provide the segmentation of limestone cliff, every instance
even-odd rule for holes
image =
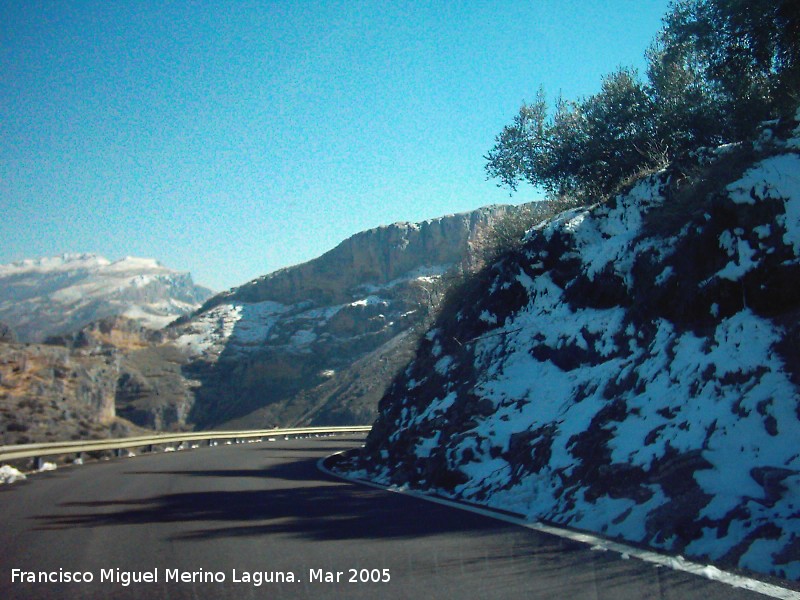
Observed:
[[[253,303],[272,301],[288,305],[310,300],[318,303],[337,304],[352,301],[358,286],[382,286],[418,270],[433,267],[448,267],[468,264],[475,260],[474,252],[491,223],[509,210],[508,206],[499,205],[481,208],[471,212],[450,215],[418,223],[397,223],[368,230],[354,235],[318,258],[303,264],[279,270],[254,280],[229,292],[217,295],[204,304],[200,313],[224,302],[242,302]]]
[[[123,418],[130,408],[132,383],[139,377],[149,389],[160,386],[159,374],[167,370],[173,377],[171,384],[181,385],[180,369],[174,367],[159,349],[164,339],[164,335],[126,317],[107,317],[71,334],[50,338],[47,344],[28,344],[0,341],[0,443],[9,444],[120,436],[136,430],[135,426]],[[187,401],[184,396],[165,393],[159,400],[153,414],[170,414],[176,404]],[[167,428],[179,419],[140,418],[141,423],[156,429]],[[149,356],[152,352],[158,355],[157,365],[142,377],[142,354]]]

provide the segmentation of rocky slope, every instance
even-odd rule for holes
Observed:
[[[796,122],[773,124],[757,142],[706,152],[706,164],[687,178],[677,167],[645,178],[629,191],[602,205],[568,211],[533,228],[522,249],[482,271],[425,336],[412,363],[401,372],[380,404],[380,413],[363,454],[349,467],[351,473],[389,484],[409,486],[521,513],[533,520],[542,519],[692,556],[796,579],[800,576],[800,309],[800,127]]]
[[[257,427],[303,423],[366,423],[375,418],[377,402],[392,378],[413,354],[419,328],[429,322],[452,270],[467,268],[479,261],[478,248],[491,225],[501,216],[518,208],[495,206],[415,224],[399,223],[359,233],[313,261],[272,273],[209,300],[198,313],[174,327],[176,338],[172,344],[188,358],[183,370],[193,391],[188,421],[202,428],[219,425]]]
[[[154,260],[129,257],[113,262],[93,254],[66,254],[58,257],[35,259],[0,265],[0,319],[6,322],[23,342],[39,342],[50,336],[75,331],[87,323],[112,315],[122,315],[138,320],[152,328],[162,328],[180,315],[190,312],[211,295],[211,291],[194,284],[189,274],[176,272],[164,267]]]
[[[11,444],[124,436],[140,430],[125,417],[137,417],[141,425],[154,429],[170,429],[180,421],[179,414],[186,401],[180,370],[183,357],[164,348],[165,335],[129,318],[114,316],[92,323],[75,333],[51,338],[47,344],[24,344],[0,339],[0,444]],[[146,403],[143,411],[139,399],[147,391],[160,398],[154,407]]]
[[[119,366],[118,357],[114,354],[98,354],[78,353],[64,347],[0,342],[0,445],[93,438],[125,435],[131,431],[131,426],[116,417],[115,400]]]

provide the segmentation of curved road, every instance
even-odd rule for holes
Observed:
[[[619,556],[459,510],[392,493],[334,480],[316,470],[315,463],[321,456],[362,443],[360,437],[317,438],[224,446],[89,464],[31,476],[29,480],[0,488],[0,598],[165,598],[174,599],[271,598],[528,598],[613,599],[640,598],[711,599],[760,598],[764,596]],[[91,583],[56,582],[20,583],[20,572],[49,572],[48,578],[60,579],[75,571],[91,574]],[[124,585],[126,572],[157,579]],[[354,569],[356,579],[389,578],[389,582],[349,582]],[[296,579],[257,585],[260,572],[262,578]],[[212,575],[223,582],[202,581]],[[117,581],[100,580],[111,573]]]

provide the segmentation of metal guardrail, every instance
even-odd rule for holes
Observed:
[[[370,431],[371,426],[338,426],[336,427],[314,427],[235,431],[218,431],[190,432],[98,440],[80,440],[74,441],[0,446],[0,462],[28,458],[39,458],[105,450],[118,450],[195,441],[226,440],[241,440],[277,436],[359,433]]]

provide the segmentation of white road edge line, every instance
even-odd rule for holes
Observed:
[[[711,565],[704,565],[687,560],[680,556],[676,557],[660,554],[654,551],[644,550],[614,541],[604,539],[592,534],[578,532],[536,522],[530,522],[486,508],[482,508],[402,488],[384,486],[368,480],[348,477],[327,468],[324,463],[332,457],[349,452],[344,450],[320,459],[317,463],[318,469],[332,477],[382,490],[406,495],[423,500],[470,512],[544,533],[590,545],[592,549],[617,552],[624,556],[633,557],[649,563],[681,571],[782,600],[800,600],[800,592],[721,570]]]

